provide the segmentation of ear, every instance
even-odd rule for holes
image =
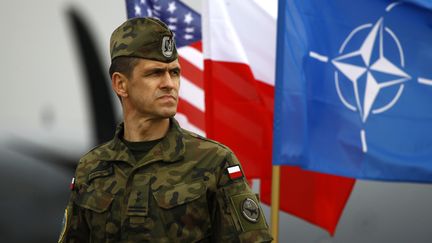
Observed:
[[[111,80],[112,78],[112,87],[116,94],[120,97],[124,98],[128,96],[127,88],[128,78],[124,75],[123,74],[118,72],[114,72],[112,75]]]

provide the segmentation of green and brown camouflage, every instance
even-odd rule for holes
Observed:
[[[173,33],[163,22],[157,19],[149,17],[144,18],[133,18],[128,20],[121,25],[112,33],[110,41],[110,47],[111,61],[117,57],[135,57],[148,59],[168,63],[176,60],[178,56]]]
[[[233,153],[225,146],[180,128],[176,120],[170,119],[170,128],[166,136],[141,159],[137,161],[120,138],[123,132],[123,127],[119,125],[114,139],[92,150],[81,159],[76,170],[76,185],[72,193],[66,212],[64,233],[59,242],[203,242],[271,242],[272,238],[261,207],[257,207],[256,221],[247,220],[242,211],[242,204],[246,200],[252,200],[259,206],[259,200],[251,191],[244,176],[234,180],[229,177],[227,167],[240,164]]]

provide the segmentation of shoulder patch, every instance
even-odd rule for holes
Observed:
[[[73,177],[69,186],[69,188],[72,192],[75,188],[75,177]]]
[[[234,217],[240,224],[242,232],[246,232],[250,231],[263,229],[267,229],[267,225],[265,219],[263,215],[257,199],[253,193],[242,193],[244,194],[239,194],[231,196],[230,199],[235,212]]]
[[[62,222],[62,228],[58,242],[59,243],[63,242],[64,240],[66,229],[68,228],[69,220],[69,216],[68,207],[66,207],[64,214],[64,216]]]
[[[249,221],[253,223],[258,223],[260,214],[259,207],[256,202],[252,199],[248,197],[245,199],[244,199],[241,205],[241,211],[243,216]]]
[[[239,165],[233,165],[235,166],[231,166],[227,168],[227,172],[229,176],[230,179],[233,180],[237,179],[242,178],[244,177],[243,173]]]

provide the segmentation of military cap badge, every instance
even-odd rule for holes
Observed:
[[[172,56],[174,48],[174,41],[172,37],[173,36],[164,36],[162,39],[162,54],[166,57],[168,58]]]

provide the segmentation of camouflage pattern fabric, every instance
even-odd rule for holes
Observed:
[[[133,18],[128,20],[121,25],[112,33],[110,41],[110,47],[111,61],[117,57],[136,57],[168,63],[176,60],[178,56],[172,31],[166,26],[166,24],[159,20],[154,18],[146,17],[148,18]]]
[[[271,242],[271,236],[257,197],[250,189],[244,177],[230,179],[226,168],[239,164],[233,153],[225,146],[180,128],[175,120],[171,119],[170,128],[166,136],[141,159],[137,162],[121,140],[123,128],[120,124],[113,140],[92,150],[80,160],[75,174],[76,182],[67,207],[64,228],[59,242],[188,242]]]

